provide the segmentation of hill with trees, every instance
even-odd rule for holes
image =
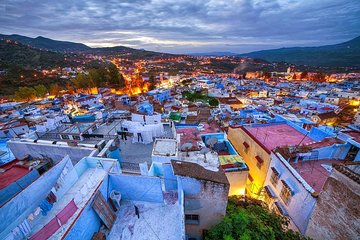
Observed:
[[[287,62],[292,64],[303,65],[308,65],[322,67],[360,67],[360,36],[358,37],[346,42],[338,44],[316,47],[301,47],[283,48],[270,50],[266,50],[247,53],[239,55],[240,56],[254,58],[260,58],[268,61],[275,62]]]
[[[28,45],[34,48],[38,48],[40,49],[54,51],[63,52],[67,52],[82,51],[90,49],[90,47],[89,47],[84,44],[65,41],[60,41],[47,38],[40,36],[33,38],[28,37],[15,34],[11,35],[8,35],[0,34],[0,39],[5,40],[9,40],[16,41],[25,45]]]

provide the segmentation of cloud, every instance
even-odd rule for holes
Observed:
[[[296,46],[306,46],[330,44],[347,40],[359,35],[360,23],[360,2],[356,0],[185,0],[124,0],[120,1],[116,0],[50,0],[46,1],[26,0],[3,0],[0,6],[0,32],[7,34],[15,33],[34,37],[40,35],[56,39],[82,42],[91,46],[107,46],[122,45],[159,51],[178,53],[184,53],[204,51],[223,51],[244,52],[277,47]]]

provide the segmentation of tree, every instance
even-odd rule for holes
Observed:
[[[150,82],[149,89],[150,90],[154,90],[156,87],[156,80],[154,76],[155,75],[151,75],[149,78],[149,84]]]
[[[35,86],[34,85],[34,89],[36,93],[36,97],[40,98],[44,98],[45,96],[48,92],[47,88],[42,84],[40,84]]]
[[[238,196],[229,198],[226,215],[221,222],[210,229],[205,237],[206,240],[229,239],[263,239],[274,240],[278,239],[287,240],[299,240],[308,239],[287,228],[289,223],[287,219],[270,211],[255,200],[249,199],[245,199],[245,201]]]
[[[88,87],[103,87],[107,81],[108,77],[108,73],[106,69],[102,67],[98,68],[95,68],[89,69],[89,78]]]
[[[16,101],[30,101],[36,98],[36,92],[34,88],[28,87],[21,87],[15,92],[15,96],[14,97]]]
[[[49,90],[50,95],[58,96],[58,95],[60,91],[61,90],[59,85],[55,83],[56,84],[51,84]]]
[[[214,98],[210,98],[212,99],[209,99],[209,105],[215,107],[217,107],[219,104],[218,100]]]
[[[114,84],[120,87],[121,88],[125,87],[126,85],[124,76],[120,73],[119,72],[118,68],[113,64],[110,64],[108,68],[109,72],[108,73],[109,83]]]
[[[77,74],[76,78],[72,80],[72,82],[74,85],[76,89],[81,89],[86,88],[90,85],[89,83],[90,79],[89,81],[89,77],[88,75],[83,73],[78,73],[80,74]]]

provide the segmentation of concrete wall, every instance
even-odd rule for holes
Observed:
[[[245,193],[246,184],[248,176],[248,170],[243,170],[243,171],[225,172],[226,176],[230,184],[229,195],[244,195]]]
[[[162,190],[161,179],[156,177],[152,177],[139,175],[111,174],[110,177],[110,191],[115,190],[119,191],[122,195],[122,199],[125,199],[139,201],[158,202],[163,203],[164,199],[163,198],[163,194]]]
[[[101,224],[101,220],[99,216],[97,214],[92,207],[93,199],[94,201],[94,195],[82,212],[80,216],[76,222],[74,224],[67,235],[66,235],[64,239],[68,240],[79,239],[79,238],[84,239],[91,239],[94,233],[99,231]],[[99,189],[99,190],[105,199],[109,198],[108,197],[108,181],[109,181],[108,177],[106,177],[103,182]]]
[[[44,156],[48,156],[56,162],[60,161],[65,155],[69,155],[74,164],[76,163],[84,157],[89,156],[92,152],[97,149],[93,148],[81,147],[72,147],[65,145],[51,144],[47,144],[27,142],[11,141],[11,140],[6,143],[10,149],[14,154],[17,159],[23,159],[26,155],[30,154],[31,156],[40,158]]]
[[[294,175],[295,171],[283,158],[283,161],[276,155],[272,153],[272,159],[268,173],[264,184],[270,186],[276,196],[275,202],[276,201],[280,202],[287,212],[289,216],[300,232],[304,234],[306,230],[308,223],[314,207],[316,203],[316,199],[310,193],[314,191],[309,185],[304,186],[305,180],[298,175]],[[280,181],[283,180],[290,186],[294,193],[289,203],[285,204],[280,195],[283,185],[284,184]],[[273,185],[270,180],[272,173],[271,167],[275,167],[280,174],[279,178],[280,178],[276,186]],[[271,208],[276,206],[268,206]]]
[[[306,235],[314,239],[359,239],[360,221],[360,212],[359,208],[360,196],[360,185],[335,169],[333,171],[327,180],[322,191],[319,196],[317,204],[310,220]]]
[[[186,232],[189,237],[195,237],[201,240],[203,230],[208,229],[212,226],[220,222],[225,215],[228,197],[229,185],[225,184],[221,184],[212,182],[199,180],[187,177],[178,177],[179,187],[183,189],[185,199],[185,214],[194,214],[199,215],[199,224],[186,224]]]
[[[237,151],[243,158],[247,165],[249,169],[249,173],[253,179],[253,183],[248,182],[247,190],[247,194],[250,194],[255,197],[257,196],[264,184],[265,179],[269,168],[270,162],[270,154],[268,153],[257,143],[248,135],[240,128],[229,128],[228,133],[228,138],[231,143]],[[260,156],[264,161],[260,169],[258,168],[257,163],[256,156]],[[249,144],[249,148],[246,149],[243,143],[244,141]]]

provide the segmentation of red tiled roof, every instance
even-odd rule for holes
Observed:
[[[316,192],[320,192],[324,186],[325,182],[328,177],[330,173],[327,171],[321,166],[322,164],[332,166],[332,164],[343,162],[341,160],[337,160],[331,159],[333,160],[318,160],[306,161],[295,163],[291,163],[291,165],[299,174]]]

